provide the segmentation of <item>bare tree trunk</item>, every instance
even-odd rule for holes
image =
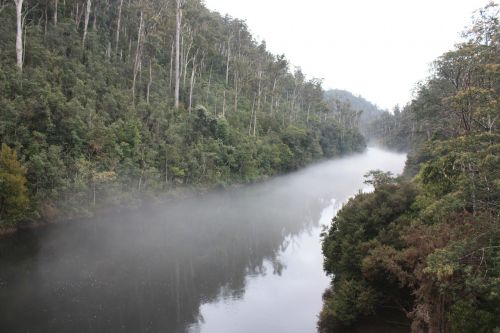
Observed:
[[[226,70],[226,86],[228,85],[229,79],[229,66],[230,62],[231,50],[230,46],[231,36],[229,36],[227,44],[227,53]]]
[[[111,49],[112,45],[111,47],[111,41],[108,41],[108,45],[106,51],[106,56],[109,60],[111,56],[111,51],[112,53]]]
[[[177,0],[176,19],[176,60],[175,83],[175,108],[178,109],[179,107],[179,103],[180,81],[180,40],[182,13],[181,4],[181,0]]]
[[[239,93],[238,88],[239,90],[238,83],[238,79],[239,81],[238,75],[238,71],[235,71],[234,78],[235,90],[234,107],[234,112],[237,113],[238,109],[238,101]]]
[[[47,34],[48,17],[48,5],[45,6],[44,16],[45,14],[44,27],[44,42]]]
[[[91,4],[91,0],[87,0],[84,22],[84,29],[82,41],[82,48],[86,47],[85,46],[85,42],[87,34],[89,20],[90,18]]]
[[[188,66],[190,61],[188,60],[193,44],[194,41],[191,35],[190,37],[191,39],[186,52],[183,56],[181,56],[183,67],[184,69],[181,68],[181,75],[183,78],[183,87],[185,90],[186,84],[187,72]],[[185,48],[184,46],[181,48],[184,53]]]
[[[170,65],[169,83],[169,87],[171,90],[172,85],[173,67],[174,49],[174,42],[172,42],[171,48]]]
[[[257,113],[258,109],[256,109],[254,113],[254,119],[253,130],[253,134],[254,138],[256,136],[256,132],[257,118]]]
[[[23,31],[22,16],[22,12],[23,0],[14,0],[16,7],[16,23],[17,27],[16,38],[16,52],[17,66],[19,71],[22,72],[23,66]]]
[[[165,185],[168,185],[168,152],[166,148],[165,149]]]
[[[208,103],[208,102],[210,91],[211,86],[212,72],[212,65],[211,65],[209,73],[209,77],[207,89],[206,102],[207,105]]]
[[[93,30],[96,31],[97,31],[97,19],[98,5],[98,3],[99,5],[98,0],[95,0],[94,10],[93,21]]]
[[[133,76],[133,84],[132,88],[133,92],[133,101],[135,101],[135,92],[137,76],[140,64],[141,57],[140,52],[141,54],[141,42],[142,38],[143,20],[143,11],[141,11],[140,14],[140,23],[138,33],[137,44],[136,49],[136,53],[134,65]]]
[[[255,98],[256,100],[255,96],[254,96],[252,104],[252,109],[250,122],[249,127],[248,133],[249,137],[251,135],[251,131],[254,117],[255,107]]]
[[[121,23],[121,19],[123,3],[123,0],[120,0],[120,3],[118,13],[117,26],[115,42],[116,49],[115,50],[115,54],[118,54],[119,42],[120,33]]]
[[[261,87],[262,79],[262,70],[259,69],[258,76],[258,98],[257,107],[257,111],[260,111],[261,105],[261,97],[262,91]]]
[[[191,113],[192,109],[192,103],[193,93],[195,82],[196,65],[195,63],[196,59],[194,57],[193,60],[193,64],[190,82],[190,86],[189,103],[189,113]]]
[[[54,9],[53,20],[54,26],[57,26],[58,20],[58,0],[54,0]]]
[[[152,63],[150,58],[149,65],[149,79],[147,87],[147,105],[151,104],[150,103],[150,91],[153,80],[152,77]]]
[[[226,101],[226,91],[224,88],[223,95],[223,100],[222,115],[223,119],[225,117]]]
[[[275,78],[273,84],[273,86],[271,94],[271,100],[270,113],[272,116],[273,112],[273,108],[275,92],[277,82],[277,78]]]

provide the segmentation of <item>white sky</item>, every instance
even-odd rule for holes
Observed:
[[[207,7],[222,14],[245,20],[257,40],[265,40],[270,51],[276,54],[284,53],[294,66],[300,66],[308,77],[324,78],[324,89],[336,88],[348,90],[357,95],[359,94],[383,108],[390,109],[397,104],[403,105],[410,101],[412,91],[416,83],[428,76],[431,62],[459,41],[460,33],[469,23],[473,11],[487,4],[486,0],[269,0],[204,0]]]

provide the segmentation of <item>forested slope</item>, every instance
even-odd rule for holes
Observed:
[[[500,35],[498,6],[492,3],[476,13],[473,24],[464,34],[466,40],[434,62],[432,77],[421,85],[416,97],[402,112],[386,118],[384,123],[374,124],[387,144],[399,148],[402,142],[411,149],[406,168],[406,180],[398,179],[379,171],[371,173],[369,181],[376,190],[369,194],[359,194],[344,206],[324,236],[325,271],[333,275],[331,288],[326,292],[318,330],[322,332],[342,332],[343,327],[349,331],[360,322],[368,320],[388,321],[387,313],[400,314],[407,318],[412,332],[445,333],[500,332],[500,209],[500,136],[498,129],[500,114]]]
[[[358,122],[357,125],[363,135],[369,138],[373,137],[379,139],[381,139],[372,132],[374,122],[381,123],[379,119],[389,114],[388,111],[380,109],[378,106],[372,103],[361,96],[356,96],[348,91],[337,89],[333,89],[325,92],[325,100],[329,109],[346,110],[352,109],[356,113],[350,112],[344,117],[354,116],[353,119]]]
[[[181,186],[208,186],[238,182],[250,182],[260,178],[294,170],[312,161],[364,149],[364,140],[352,122],[338,115],[352,113],[348,107],[338,110],[329,109],[324,101],[321,80],[306,78],[299,68],[291,69],[284,56],[276,56],[268,52],[265,43],[254,40],[243,21],[211,12],[198,0],[179,1],[167,0],[18,0],[0,2],[0,141],[2,145],[0,164],[0,226],[10,226],[24,218],[50,218],[60,215],[80,215],[99,207],[116,204]]]

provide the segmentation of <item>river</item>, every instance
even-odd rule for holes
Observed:
[[[264,183],[164,204],[146,209],[112,214],[98,219],[59,224],[36,230],[23,231],[0,242],[0,332],[243,332],[315,332],[317,319],[322,303],[321,295],[330,282],[323,272],[320,236],[322,228],[330,223],[336,209],[351,196],[364,189],[363,175],[373,168],[401,173],[406,156],[371,147],[364,153],[320,163],[297,172],[270,180]]]

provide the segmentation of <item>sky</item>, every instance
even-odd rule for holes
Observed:
[[[471,21],[472,12],[488,4],[486,0],[286,0],[204,0],[208,8],[246,21],[256,40],[265,40],[269,51],[275,54],[284,54],[293,66],[299,66],[308,77],[322,78],[324,89],[344,89],[363,97],[385,109],[392,109],[396,104],[403,105],[410,101],[415,85],[429,76],[430,65],[433,61],[460,41],[460,33]]]

